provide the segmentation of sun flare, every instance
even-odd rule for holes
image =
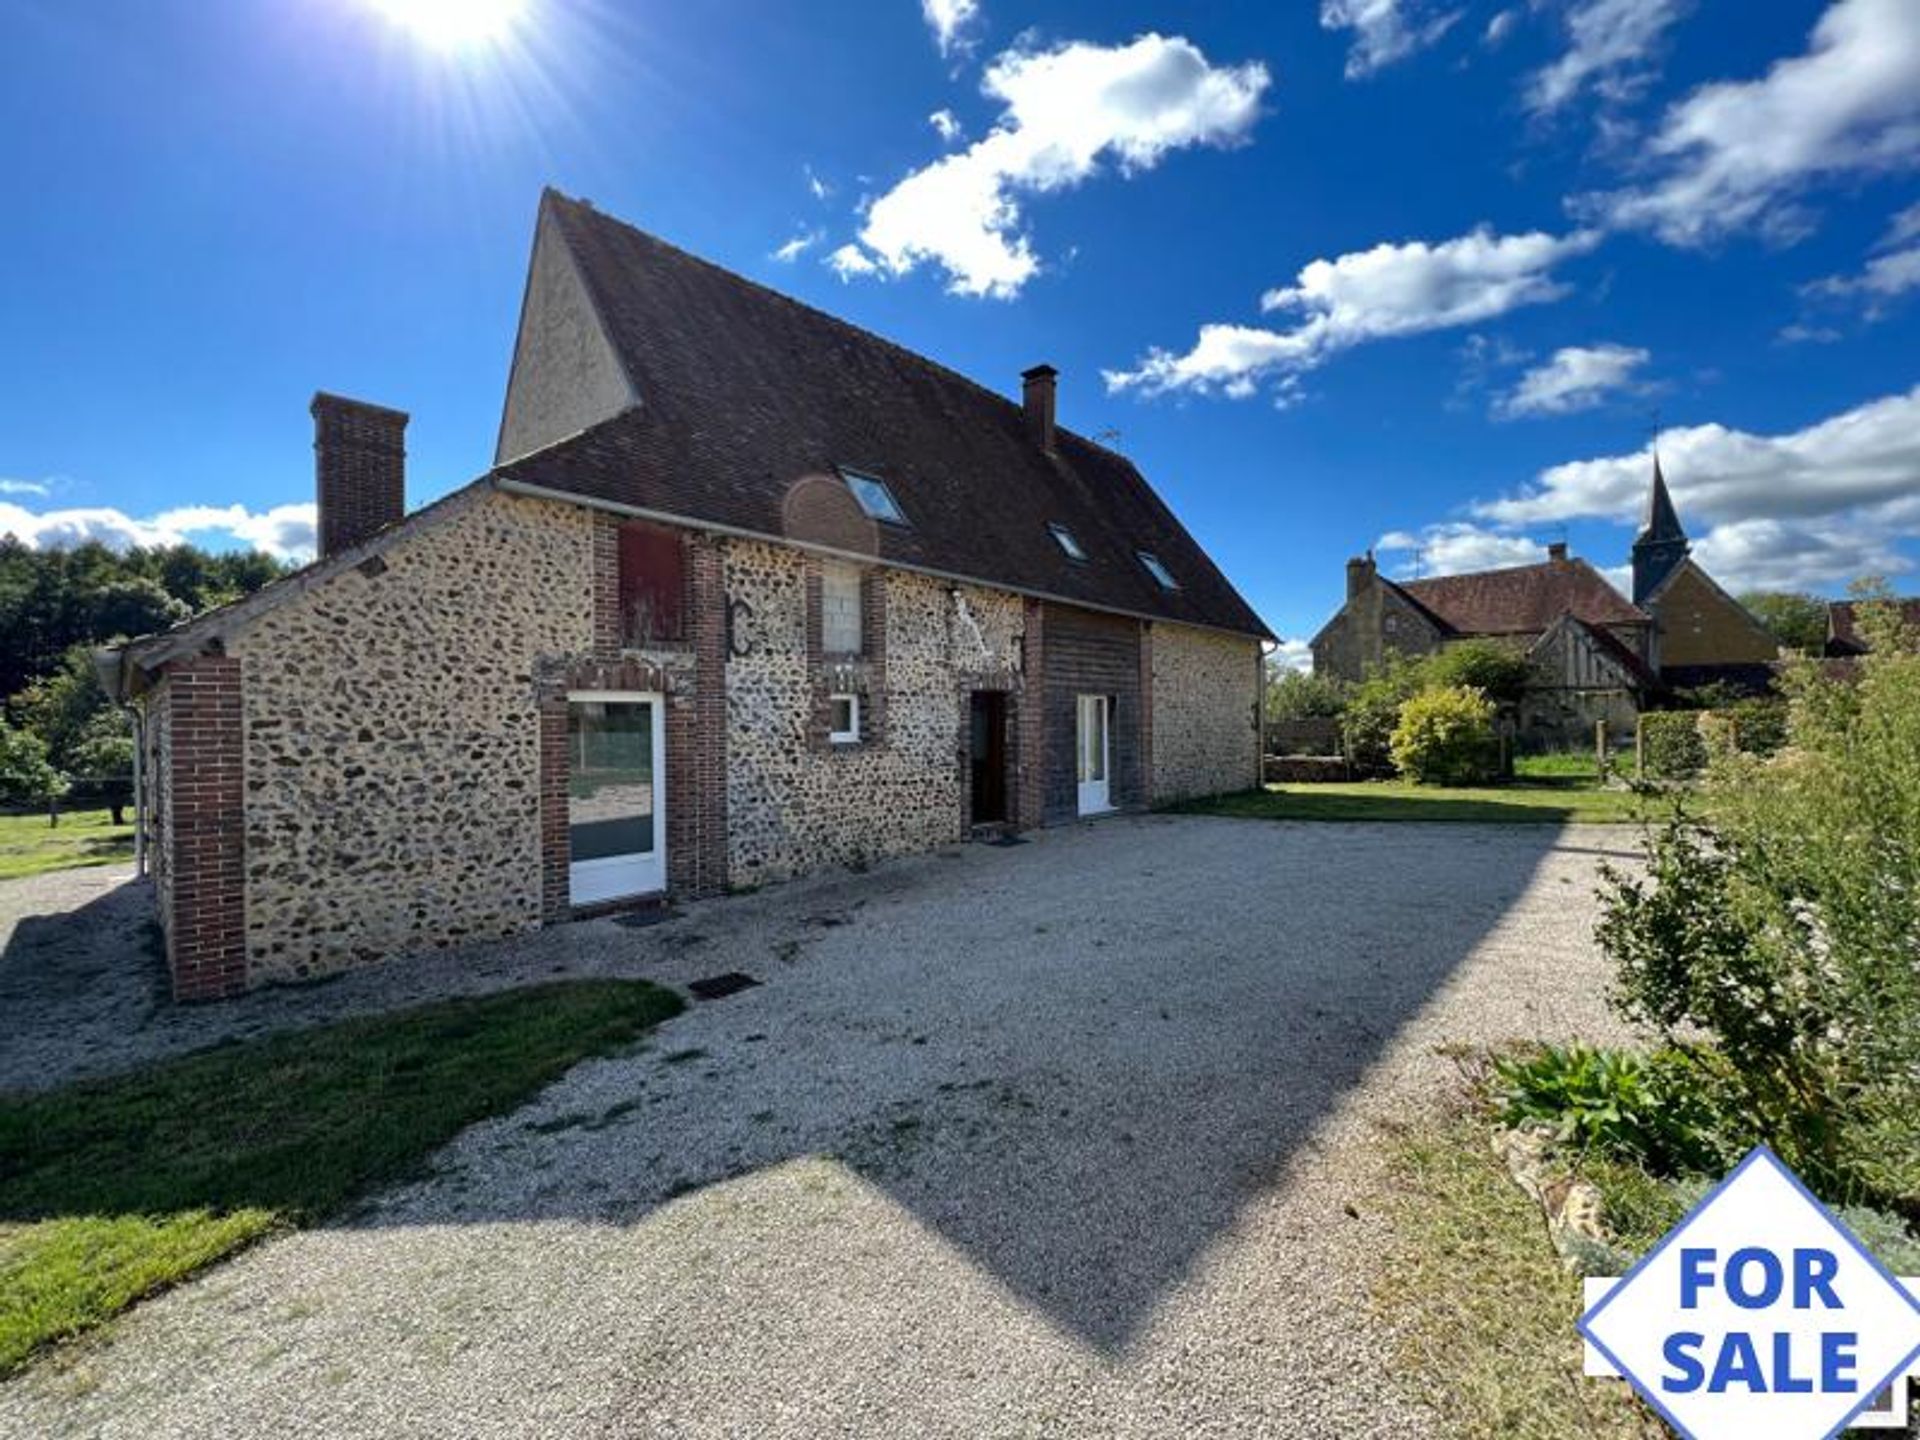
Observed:
[[[526,12],[528,0],[372,0],[379,11],[432,47],[450,49],[494,43],[504,39]]]

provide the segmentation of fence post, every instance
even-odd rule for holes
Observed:
[[[1645,780],[1644,715],[1636,716],[1635,739],[1634,743],[1635,753],[1635,780]]]

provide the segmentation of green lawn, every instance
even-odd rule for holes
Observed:
[[[1604,789],[1588,779],[1519,779],[1498,787],[1454,788],[1416,785],[1402,781],[1268,785],[1263,789],[1194,802],[1174,808],[1183,813],[1211,814],[1250,819],[1346,821],[1461,821],[1507,823],[1559,823],[1569,821],[1623,823],[1638,819],[1642,801],[1630,791]]]
[[[139,1071],[41,1095],[0,1097],[0,1377],[19,1367],[39,1346],[97,1327],[145,1295],[173,1283],[274,1229],[323,1221],[372,1187],[413,1171],[424,1157],[477,1120],[515,1109],[586,1057],[624,1048],[683,1007],[678,994],[643,982],[592,981],[554,984],[430,1005],[200,1052]]]
[[[113,826],[108,810],[85,810],[61,814],[58,826],[49,826],[45,814],[0,814],[0,879],[16,878],[64,868],[122,862],[132,859],[132,825]]]

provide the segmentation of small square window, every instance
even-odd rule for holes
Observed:
[[[863,511],[870,518],[897,525],[906,525],[906,518],[887,484],[877,477],[842,467],[840,474]]]
[[[1048,529],[1053,538],[1065,554],[1072,560],[1079,562],[1087,560],[1087,555],[1075,536],[1066,526],[1058,523],[1049,523]]]
[[[1151,552],[1135,552],[1141,564],[1161,587],[1170,591],[1179,589],[1179,584],[1158,557]]]
[[[856,744],[860,742],[860,697],[856,694],[837,694],[829,696],[830,714],[829,742],[837,745]]]

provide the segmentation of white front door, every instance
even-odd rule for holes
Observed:
[[[665,890],[665,787],[663,702],[658,694],[626,692],[578,692],[569,695],[569,780],[570,900],[578,906]]]
[[[1077,754],[1078,814],[1085,815],[1111,810],[1109,719],[1109,697],[1102,695],[1079,695],[1077,699]]]

